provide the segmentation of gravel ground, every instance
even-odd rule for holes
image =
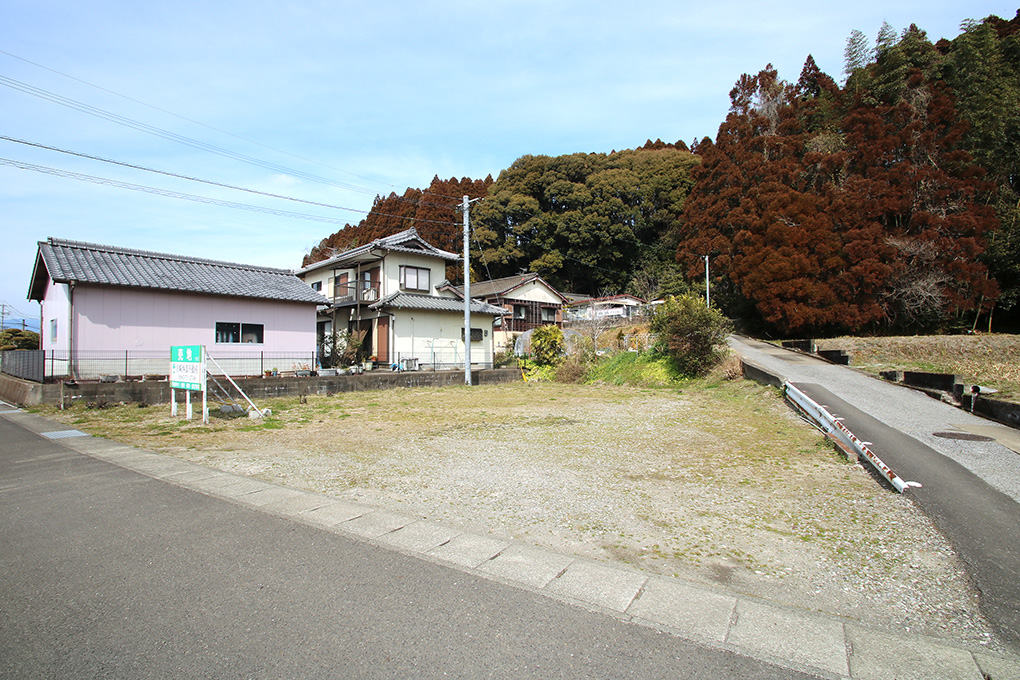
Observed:
[[[123,408],[100,412],[76,410],[58,416],[84,429],[224,470],[399,511],[467,530],[503,537],[593,559],[624,563],[640,570],[679,577],[882,626],[1001,648],[978,611],[977,598],[954,551],[910,500],[880,485],[867,471],[837,455],[817,432],[800,421],[772,390],[739,380],[685,390],[531,384],[357,393],[277,402],[272,420],[257,425],[245,420],[215,419],[211,428],[171,420],[159,409]]]

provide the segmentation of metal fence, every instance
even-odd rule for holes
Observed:
[[[0,353],[0,372],[38,382],[65,379],[88,380],[118,379],[123,380],[164,379],[169,375],[170,354],[169,349],[165,351],[151,350],[104,350],[73,352],[59,350],[7,351]],[[232,376],[260,376],[267,372],[292,373],[301,370],[314,370],[318,362],[315,352],[238,352],[214,351],[209,353],[222,368],[222,372],[210,363],[209,369],[212,374],[226,373]]]
[[[422,370],[426,371],[457,370],[464,368],[464,353],[454,350],[437,350],[429,349],[424,352],[416,353],[397,353],[395,362],[388,367],[394,370]],[[493,367],[492,356],[479,350],[472,350],[472,368],[479,369],[488,369]]]
[[[72,352],[57,350],[19,350],[0,352],[0,372],[36,382],[64,380],[158,380],[167,378],[170,366],[169,351],[147,350],[120,350]],[[316,371],[319,366],[317,353],[215,351],[209,353],[220,368],[210,362],[208,369],[212,375],[228,374],[233,377],[260,376],[270,373],[281,375],[292,375],[300,371]],[[429,349],[422,353],[400,353],[392,363],[381,364],[375,361],[372,368],[379,370],[424,371],[458,370],[464,368],[464,357],[461,351]],[[493,368],[492,356],[477,350],[472,353],[472,367],[478,369]]]
[[[36,382],[44,382],[44,371],[43,352],[39,350],[7,350],[0,353],[0,372],[20,378]]]

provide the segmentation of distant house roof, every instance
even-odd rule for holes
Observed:
[[[310,264],[298,270],[298,275],[322,268],[339,268],[353,265],[362,262],[377,260],[388,251],[427,255],[450,261],[459,261],[461,257],[454,253],[442,250],[433,246],[420,237],[416,229],[412,227],[396,234],[378,239],[364,245],[347,250],[327,259]]]
[[[398,292],[387,296],[369,306],[369,309],[404,309],[455,312],[464,312],[464,304],[462,300],[421,294]],[[498,316],[505,314],[504,309],[474,299],[470,306],[471,313]]]
[[[603,305],[610,304],[635,305],[648,304],[645,300],[639,297],[629,294],[620,294],[611,296],[596,298],[589,297],[572,300],[569,304],[573,306]]]
[[[484,298],[493,296],[506,297],[511,297],[510,292],[534,281],[539,282],[564,301],[567,299],[552,286],[546,282],[536,273],[525,273],[517,275],[490,280],[471,283],[470,292],[472,297]],[[463,299],[463,286],[456,286],[448,284],[442,288],[451,291]]]
[[[29,299],[40,300],[44,297],[47,277],[56,282],[103,285],[144,289],[321,304],[329,302],[288,270],[240,264],[51,238],[38,244],[38,251],[28,295]]]

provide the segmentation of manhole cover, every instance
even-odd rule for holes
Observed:
[[[994,441],[993,437],[963,432],[935,432],[934,435],[941,438],[970,441]]]

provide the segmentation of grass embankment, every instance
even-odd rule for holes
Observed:
[[[980,334],[976,335],[945,336],[853,337],[843,337],[821,340],[816,343],[820,349],[846,349],[850,355],[852,365],[875,375],[884,370],[904,370],[956,374],[959,382],[982,385],[998,390],[997,398],[1020,402],[1020,335]]]

